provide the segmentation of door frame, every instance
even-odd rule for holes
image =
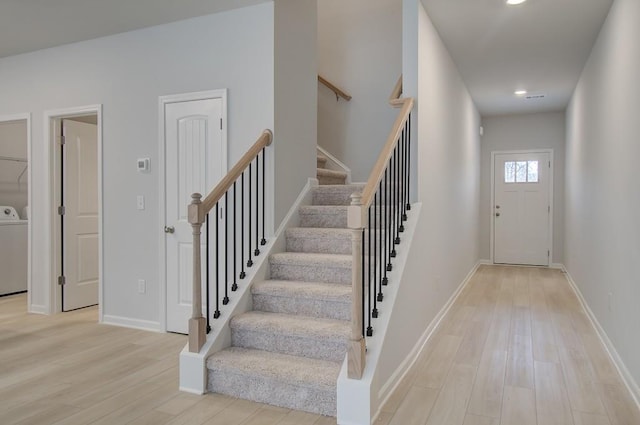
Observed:
[[[0,123],[19,121],[26,121],[27,135],[27,184],[27,202],[30,209],[30,215],[27,225],[27,308],[29,312],[31,312],[32,282],[32,224],[33,215],[31,209],[33,204],[32,183],[32,147],[31,124],[31,113],[19,113],[21,114],[4,115],[0,115]]]
[[[166,212],[165,208],[166,196],[166,137],[165,108],[167,104],[212,99],[222,99],[222,156],[223,170],[226,174],[228,170],[227,103],[227,88],[211,90],[160,96],[158,102],[158,141],[159,145],[158,152],[159,200],[159,226],[158,230],[159,262],[158,274],[159,278],[159,291],[160,331],[167,332],[167,288],[166,265],[166,255],[167,249],[164,228],[166,224]]]
[[[549,204],[550,208],[548,230],[548,243],[549,259],[547,267],[551,267],[553,256],[553,236],[554,194],[553,190],[554,186],[554,151],[551,147],[547,149],[508,150],[491,151],[491,178],[490,176],[491,185],[489,213],[490,221],[490,260],[491,264],[495,264],[494,259],[495,238],[494,229],[495,181],[495,164],[497,155],[512,154],[536,154],[545,153],[549,154],[550,161],[549,174]]]
[[[60,271],[60,226],[58,218],[57,209],[59,202],[59,187],[60,181],[58,156],[55,146],[57,142],[56,135],[60,120],[73,117],[97,115],[98,185],[98,280],[98,322],[103,322],[104,276],[103,260],[104,256],[103,219],[103,181],[102,104],[91,105],[52,110],[48,110],[44,112],[43,128],[45,145],[45,173],[49,178],[50,184],[45,205],[47,209],[43,214],[47,218],[45,234],[50,238],[44,246],[48,251],[48,257],[49,282],[45,296],[50,313],[55,314],[62,312],[62,304],[61,289],[56,281]]]

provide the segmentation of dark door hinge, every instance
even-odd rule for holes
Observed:
[[[66,277],[64,276],[58,276],[58,285],[60,286],[64,286],[66,283]]]
[[[65,136],[59,135],[58,137],[57,135],[58,141],[58,142],[60,145],[64,145],[66,141],[65,138]]]
[[[220,119],[220,128],[222,131],[223,127],[223,121],[221,117]]]
[[[65,215],[66,210],[65,207],[66,206],[59,206],[58,209],[58,215],[62,215],[61,216]]]

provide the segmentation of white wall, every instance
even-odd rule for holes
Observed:
[[[275,220],[276,226],[281,222],[310,178],[316,176],[317,114],[317,0],[275,0],[275,190]]]
[[[28,203],[28,172],[24,172],[19,183],[18,178],[28,164],[26,163],[7,161],[0,161],[0,205],[12,206],[17,209],[18,214],[22,215],[22,210]],[[20,121],[0,122],[0,156],[27,159],[27,123],[25,119]]]
[[[564,250],[564,161],[565,139],[565,116],[564,112],[543,113],[482,117],[482,123],[484,130],[484,134],[481,139],[481,179],[480,202],[480,258],[487,260],[491,259],[490,250],[490,230],[493,210],[491,204],[491,151],[539,149],[546,148],[553,149],[554,156],[553,215],[553,254],[552,263],[562,263]]]
[[[318,144],[351,168],[353,181],[366,181],[388,135],[398,112],[388,105],[388,98],[402,70],[402,2],[398,0],[318,0],[318,73],[353,96],[350,102],[340,99],[337,103],[334,93],[318,83]]]
[[[616,0],[603,27],[581,76],[567,112],[565,258],[566,268],[615,347],[636,383],[640,382],[640,340],[636,326],[640,321],[640,223],[640,186],[638,180],[638,159],[640,155],[640,81],[638,74],[640,67],[640,2],[636,0]]]
[[[417,109],[414,113],[415,143],[417,156],[414,160],[417,177],[417,198],[423,204],[396,302],[403,308],[394,310],[389,326],[380,361],[379,385],[383,385],[410,352],[437,314],[473,268],[478,260],[478,218],[480,165],[479,114],[456,67],[433,26],[422,4],[416,0],[404,0],[404,40],[407,46],[417,46],[417,60],[405,60],[404,77],[415,76],[415,81],[405,80],[405,93],[418,99]]]
[[[48,206],[49,177],[45,173],[48,159],[44,157],[43,111],[93,104],[103,104],[104,232],[104,314],[148,327],[158,327],[161,320],[161,288],[158,281],[160,266],[158,239],[164,223],[159,222],[159,184],[158,96],[228,87],[228,163],[232,165],[265,128],[274,128],[273,2],[260,5],[7,58],[0,59],[0,115],[29,112],[33,113],[33,200],[32,210],[34,240],[32,310],[49,312],[47,288],[49,284],[48,236],[49,232]],[[135,170],[138,157],[150,157],[152,172],[142,175]],[[136,195],[146,196],[146,210],[136,210]],[[147,279],[146,294],[137,294],[137,279]]]

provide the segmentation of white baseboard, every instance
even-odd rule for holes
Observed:
[[[569,283],[587,314],[591,322],[595,329],[597,334],[604,346],[606,351],[616,368],[621,378],[631,395],[638,409],[640,409],[640,388],[624,363],[604,329],[599,322],[583,296],[579,288],[565,267],[561,264],[561,268],[565,274]]]
[[[109,315],[105,314],[101,323],[104,324],[123,327],[142,330],[156,332],[162,332],[161,327],[159,322],[128,318],[119,316]]]
[[[42,305],[37,305],[32,304],[28,307],[28,311],[29,313],[47,315],[49,314],[48,308],[46,306]]]
[[[398,387],[418,358],[424,347],[438,328],[443,319],[449,311],[464,289],[466,287],[477,270],[481,265],[486,264],[483,260],[478,260],[447,302],[441,309],[431,322],[408,355],[402,363],[391,376],[387,382],[381,388],[379,394],[381,400],[380,407],[373,417],[372,423],[375,423],[381,411],[381,409]]]

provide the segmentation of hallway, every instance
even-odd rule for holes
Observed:
[[[419,359],[386,405],[377,423],[397,425],[546,425],[553,424],[572,425],[627,425],[640,424],[640,414],[563,273],[559,270],[519,267],[481,266],[423,350]]]
[[[517,267],[481,266],[450,311],[410,372],[385,406],[376,423],[382,425],[552,425],[640,425],[640,415],[565,278],[559,270]],[[335,424],[335,419],[249,402],[215,394],[199,396],[179,392],[177,388],[177,355],[185,341],[184,335],[162,334],[97,324],[97,308],[90,308],[53,316],[30,315],[25,313],[26,295],[0,298],[0,414],[3,424],[105,424],[326,425]]]

